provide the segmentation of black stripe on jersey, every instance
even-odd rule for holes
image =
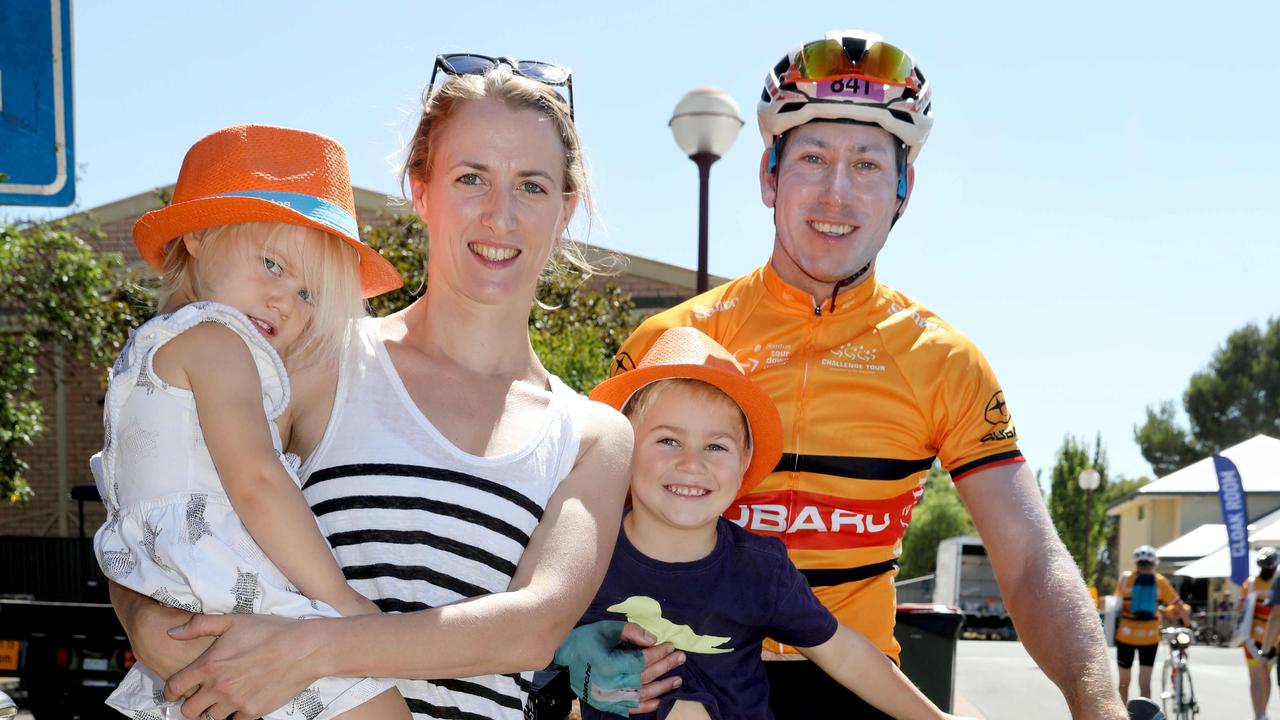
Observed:
[[[358,463],[319,469],[311,474],[303,486],[303,490],[325,481],[338,478],[377,475],[397,477],[414,477],[458,484],[492,494],[508,501],[525,510],[537,520],[541,519],[543,508],[526,496],[507,486],[476,476],[448,469],[401,464],[379,463]]]
[[[509,577],[514,575],[517,567],[514,563],[487,551],[462,542],[423,531],[408,531],[374,529],[336,533],[326,536],[332,548],[367,543],[385,543],[423,545],[438,549],[488,566]]]
[[[408,601],[397,598],[381,598],[372,600],[384,613],[404,613],[430,609],[433,607],[425,602]]]
[[[536,690],[534,683],[530,680],[526,680],[522,674],[516,673],[512,674],[506,674],[503,676],[511,679],[516,683],[517,687],[527,695],[531,694]]]
[[[462,597],[469,598],[489,594],[495,591],[422,566],[395,565],[386,563],[344,566],[341,571],[348,580],[364,580],[388,577],[403,580],[424,581],[456,593]]]
[[[965,464],[956,468],[949,470],[950,475],[954,478],[989,464],[1020,458],[1023,456],[1020,450],[1013,450],[988,456]]]
[[[456,679],[438,679],[429,681],[434,685],[454,693],[471,695],[481,697],[501,706],[517,710],[522,710],[522,704],[518,698],[507,696],[489,687],[472,682]]]
[[[430,512],[459,520],[483,527],[514,540],[524,547],[528,544],[530,537],[519,529],[499,519],[456,504],[416,497],[387,495],[370,496],[366,495],[350,495],[322,501],[311,505],[312,513],[318,517],[335,512],[362,509],[418,510]]]
[[[406,697],[405,701],[411,713],[415,715],[425,715],[432,718],[438,718],[444,720],[490,720],[489,716],[469,712],[450,706],[437,706],[416,698]]]
[[[933,465],[934,457],[912,460],[866,457],[817,455],[800,455],[787,453],[782,456],[773,472],[806,472],[861,480],[892,481],[905,479],[918,472],[927,472]]]

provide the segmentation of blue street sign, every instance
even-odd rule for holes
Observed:
[[[74,138],[72,92],[71,0],[0,0],[0,205],[68,206],[74,201]]]

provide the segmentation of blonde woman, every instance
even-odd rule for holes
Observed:
[[[289,413],[290,449],[300,454],[305,495],[349,582],[391,615],[300,621],[259,617],[197,616],[167,640],[163,631],[189,618],[117,589],[113,598],[140,656],[168,677],[168,696],[187,696],[182,713],[190,718],[254,717],[279,705],[322,676],[410,677],[398,684],[415,717],[521,717],[532,670],[544,667],[589,602],[606,569],[620,519],[631,451],[631,427],[615,410],[576,395],[543,368],[528,342],[527,319],[540,277],[562,252],[562,238],[574,211],[590,202],[572,110],[556,89],[571,87],[568,72],[547,64],[454,54],[436,59],[442,83],[429,91],[404,169],[413,206],[430,231],[431,254],[426,295],[396,314],[355,324],[339,370],[299,372]],[[210,637],[221,636],[199,659],[182,669]]]

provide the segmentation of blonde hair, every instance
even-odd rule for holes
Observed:
[[[217,254],[242,243],[268,254],[283,243],[301,243],[301,267],[296,269],[313,298],[313,308],[310,319],[284,360],[293,368],[316,364],[336,363],[341,354],[350,321],[367,315],[367,306],[363,298],[358,269],[359,257],[356,251],[340,238],[310,227],[292,224],[254,222],[201,229],[173,241],[166,248],[157,306],[164,312],[171,312],[181,306],[201,299],[201,265],[217,258]],[[203,249],[200,261],[189,253],[184,240],[188,235],[200,239]]]
[[[580,137],[570,115],[570,109],[561,96],[549,85],[516,75],[504,68],[497,68],[483,75],[446,75],[444,82],[434,89],[428,88],[423,94],[423,109],[412,138],[404,150],[405,161],[401,171],[402,192],[409,178],[428,180],[432,167],[431,147],[463,102],[493,98],[513,109],[534,111],[551,122],[561,142],[563,153],[564,192],[566,196],[576,196],[587,217],[588,235],[595,214]],[[547,281],[575,269],[586,276],[603,272],[601,268],[587,260],[580,245],[568,236],[566,228],[566,235],[556,239],[549,259],[541,274],[541,280]]]
[[[627,401],[622,409],[622,413],[637,424],[643,416],[663,395],[672,390],[683,390],[692,395],[695,400],[706,402],[723,402],[733,407],[739,420],[738,435],[746,449],[751,450],[751,437],[748,420],[740,405],[731,397],[721,389],[707,382],[690,378],[668,378],[653,382],[638,389]]]

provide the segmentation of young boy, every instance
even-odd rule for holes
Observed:
[[[748,380],[729,352],[698,330],[675,327],[664,332],[635,369],[607,380],[595,388],[590,397],[620,409],[630,418],[635,432],[630,511],[625,517],[607,576],[581,623],[623,619],[640,625],[662,642],[671,642],[688,657],[679,669],[682,685],[661,699],[657,712],[642,717],[771,718],[761,644],[766,635],[795,647],[835,679],[888,714],[907,719],[950,718],[923,696],[886,656],[860,634],[839,624],[816,598],[778,540],[755,535],[720,517],[739,495],[750,491],[772,470],[782,454],[782,430],[778,412],[767,395]],[[610,714],[583,704],[583,719],[606,718]]]

